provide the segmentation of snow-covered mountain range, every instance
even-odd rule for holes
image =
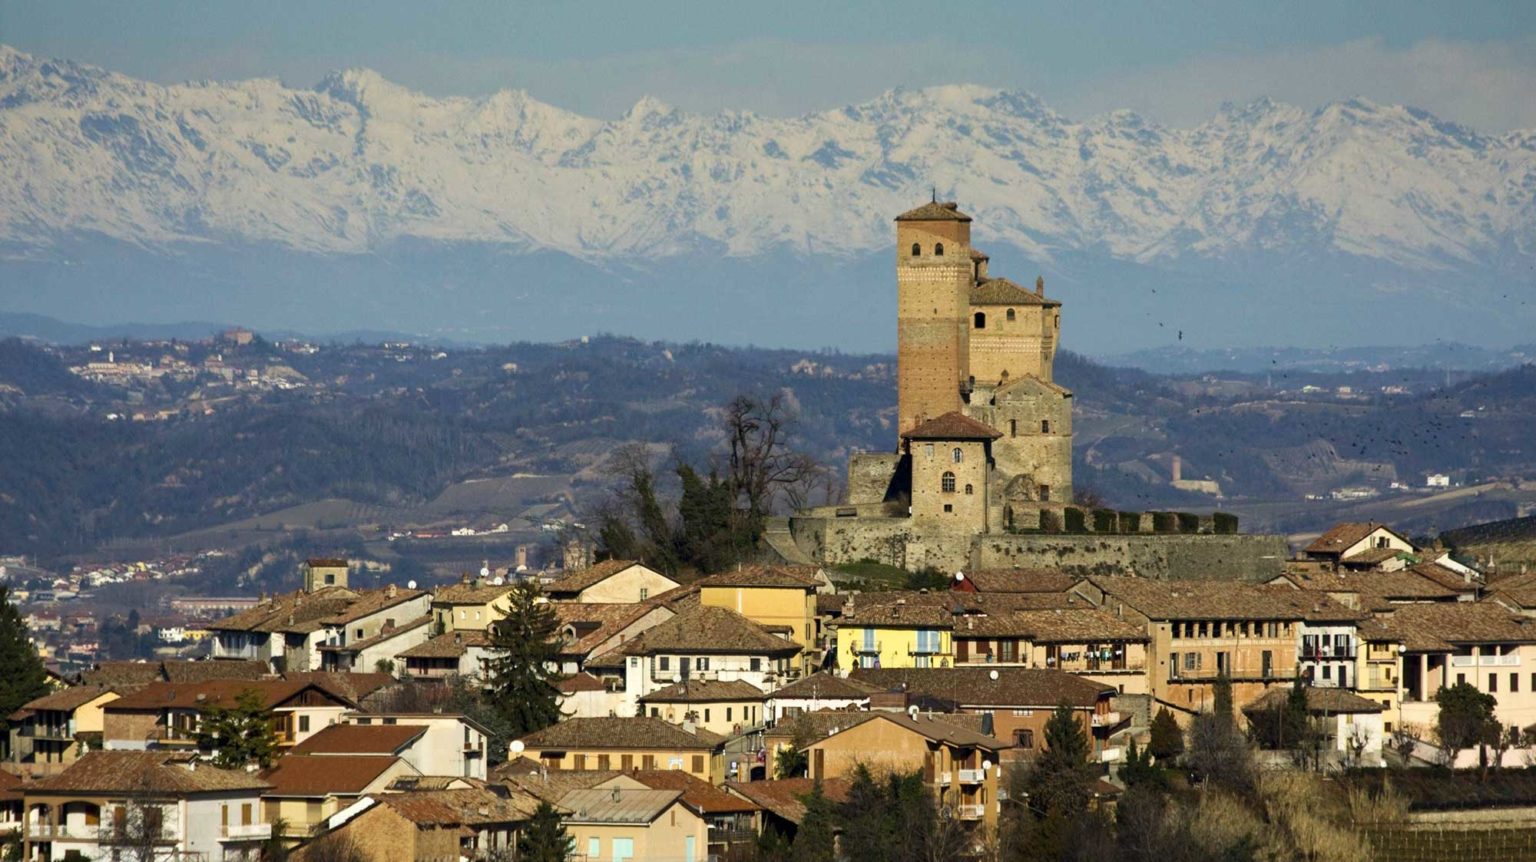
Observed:
[[[361,69],[332,74],[309,90],[269,80],[160,86],[69,61],[40,59],[0,45],[0,279],[0,309],[71,316],[139,313],[139,319],[217,318],[302,328],[307,314],[333,328],[384,327],[534,338],[635,324],[641,334],[779,343],[832,343],[805,331],[806,299],[820,298],[822,316],[873,302],[888,308],[891,217],[939,191],[976,217],[977,243],[1018,268],[1018,281],[1043,270],[1070,305],[1077,290],[1089,322],[1118,347],[1167,342],[1141,327],[1190,328],[1215,344],[1213,308],[1252,309],[1262,323],[1277,289],[1328,303],[1353,326],[1402,326],[1428,316],[1457,337],[1512,337],[1535,319],[1536,197],[1536,130],[1486,136],[1413,108],[1350,100],[1310,111],[1266,100],[1227,109],[1194,129],[1169,129],[1127,112],[1073,121],[1030,94],[959,85],[888,93],[864,104],[792,118],[687,114],[647,98],[613,122],[587,118],[510,91],[483,98],[429,98]],[[747,292],[753,328],[740,325],[727,298]],[[1220,343],[1280,339],[1270,327]],[[580,325],[556,325],[578,307],[594,313]],[[1099,299],[1121,299],[1119,313],[1089,310]],[[811,326],[821,336],[847,329]]]

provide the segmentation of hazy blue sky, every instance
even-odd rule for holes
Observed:
[[[846,104],[894,87],[967,82],[1030,90],[1072,116],[1128,107],[1171,125],[1198,122],[1222,103],[1267,95],[1307,106],[1359,94],[1378,101],[1411,103],[1483,129],[1536,128],[1536,0],[1500,2],[1155,2],[1124,4],[1085,2],[931,2],[785,3],[579,2],[520,4],[489,2],[228,2],[0,0],[0,41],[27,52],[80,60],[164,83],[197,78],[279,77],[291,84],[310,85],[332,69],[361,66],[431,94],[480,94],[521,87],[542,100],[590,115],[614,117],[647,93],[694,112],[736,107],[779,116]]]

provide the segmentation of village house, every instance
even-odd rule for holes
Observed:
[[[945,601],[946,595],[894,594],[890,597],[852,596],[836,624],[836,645],[833,662],[838,668],[912,668],[947,667],[954,662],[952,635],[955,612]]]
[[[875,770],[920,771],[924,781],[937,800],[961,822],[995,829],[1000,811],[998,788],[1002,771],[1000,754],[1009,745],[971,727],[951,715],[915,712],[870,712],[855,722],[811,743],[807,749],[810,779],[851,778],[861,765]]]
[[[423,775],[460,777],[486,780],[489,730],[465,716],[448,713],[409,714],[405,713],[370,714],[349,713],[343,716],[342,723],[327,727],[293,749],[294,754],[317,756],[363,754],[400,757]]]
[[[639,698],[639,706],[643,714],[678,724],[688,722],[709,731],[726,736],[737,736],[745,729],[755,727],[763,721],[764,692],[749,683],[739,680],[724,681],[698,679],[674,683]]]
[[[339,720],[343,713],[357,706],[355,700],[313,681],[295,680],[224,680],[193,684],[155,683],[104,705],[104,746],[110,750],[191,749],[196,746],[196,733],[206,712],[214,707],[233,708],[244,693],[251,692],[268,715],[280,748],[292,747]]]
[[[977,570],[956,573],[951,584],[951,589],[958,592],[997,594],[1064,593],[1082,579],[1056,570],[1026,569],[1007,569]]]
[[[270,836],[270,820],[263,817],[259,799],[268,783],[244,771],[220,769],[197,761],[193,756],[169,752],[91,751],[59,773],[22,787],[26,812],[23,859],[116,859],[151,847],[155,858],[257,859],[260,845]]]
[[[364,796],[329,820],[336,825],[327,832],[351,840],[369,862],[459,862],[463,859],[485,858],[509,852],[515,846],[517,833],[537,809],[537,801],[523,793],[498,793],[487,787],[415,791]]]
[[[839,805],[847,800],[851,782],[845,779],[829,778],[817,782],[807,777],[797,777],[747,782],[730,781],[725,785],[727,791],[758,807],[756,828],[759,833],[774,832],[787,843],[792,842],[806,814],[804,799],[812,792],[815,785],[820,784],[823,793],[832,804]]]
[[[718,607],[699,605],[645,631],[614,651],[624,658],[624,707],[620,714],[635,714],[641,698],[674,683],[697,680],[746,682],[761,691],[769,691],[799,676],[800,645],[784,637],[775,636],[739,613]]]
[[[108,688],[83,685],[55,691],[24,704],[12,720],[12,755],[15,762],[26,765],[31,772],[56,771],[73,762],[87,751],[102,747],[103,706],[119,698],[120,694]]]
[[[482,677],[486,663],[492,656],[491,637],[487,631],[455,630],[437,635],[426,641],[401,652],[396,657],[397,667],[402,679],[415,682],[440,683],[453,678],[477,679]]]
[[[623,707],[625,698],[622,689],[622,682],[614,677],[599,678],[585,671],[564,677],[554,684],[559,692],[559,708],[562,715],[569,717],[595,717],[616,716]]]
[[[724,737],[704,730],[675,725],[659,718],[641,717],[618,718],[601,717],[568,719],[518,739],[525,756],[551,770],[682,770],[712,784],[724,781]]]
[[[400,652],[425,642],[431,631],[431,617],[424,615],[395,626],[385,626],[378,635],[344,644],[326,644],[319,647],[322,670],[328,672],[375,672],[394,673],[397,669],[396,658]]]
[[[1094,578],[1081,582],[1073,591],[1114,616],[1145,626],[1149,639],[1149,694],[1185,717],[1212,707],[1216,680],[1224,678],[1231,682],[1234,702],[1239,708],[1258,698],[1271,686],[1290,682],[1296,674],[1302,611],[1267,587],[1234,581],[1156,580],[1132,577]]]
[[[755,851],[758,837],[757,824],[758,805],[701,780],[681,770],[638,770],[617,776],[594,786],[601,788],[614,786],[645,787],[654,790],[674,790],[682,793],[681,802],[704,820],[707,828],[707,855],[701,854],[696,858],[730,859]]]
[[[1359,684],[1359,644],[1358,625],[1368,614],[1339,603],[1326,594],[1297,590],[1280,586],[1272,588],[1279,597],[1294,604],[1303,616],[1300,626],[1297,663],[1298,673],[1307,684],[1314,687],[1352,689]]]
[[[290,753],[278,759],[261,777],[271,787],[261,795],[266,822],[286,824],[286,830],[281,837],[295,841],[315,836],[325,831],[330,817],[363,797],[384,793],[397,778],[419,775],[417,771],[402,758],[386,755],[360,754],[308,755]]]
[[[1120,693],[1146,694],[1146,648],[1149,638],[1144,628],[1080,602],[1074,607],[1028,610],[1007,610],[990,614],[968,614],[955,618],[952,636],[955,653],[955,666],[1006,664],[1052,669],[1077,674],[1115,688]]]
[[[1381,704],[1339,688],[1321,688],[1306,685],[1307,716],[1322,728],[1325,748],[1352,758],[1358,753],[1359,761],[1350,765],[1379,766],[1386,733],[1382,719],[1384,709]],[[1276,687],[1243,709],[1246,714],[1251,715],[1258,711],[1284,708],[1290,695],[1289,690]]]
[[[1401,693],[1400,683],[1403,646],[1400,636],[1372,617],[1360,621],[1357,626],[1357,635],[1360,646],[1358,652],[1355,692],[1361,696],[1380,704],[1383,708],[1381,715],[1384,733],[1392,734],[1401,724],[1399,708]]]
[[[323,586],[314,591],[300,591],[270,599],[247,610],[207,625],[212,635],[212,657],[216,659],[256,659],[266,662],[274,672],[319,670],[322,666],[321,646],[343,647],[375,637],[428,614],[431,596],[426,592],[389,585],[377,590],[354,591],[342,586]]]
[[[1012,757],[1031,757],[1045,746],[1044,728],[1054,710],[1065,704],[1071,708],[1095,754],[1106,751],[1109,738],[1128,718],[1114,708],[1115,688],[1074,674],[1048,669],[1013,667],[964,667],[946,669],[902,669],[854,670],[849,678],[897,696],[896,702],[888,704],[880,694],[870,696],[870,710],[885,708],[907,709],[912,705],[985,717],[987,734],[1008,742]]]
[[[819,638],[816,596],[819,592],[832,590],[830,582],[820,570],[814,567],[767,566],[752,565],[710,576],[697,583],[700,603],[705,606],[725,608],[742,615],[775,634],[783,635],[803,648],[800,664],[801,672],[808,672],[816,660]]]
[[[472,580],[466,574],[460,582],[440,587],[433,594],[431,603],[432,635],[458,630],[484,631],[493,623],[505,617],[509,609],[509,597],[514,587],[497,578],[489,580],[484,578]]]
[[[675,611],[659,602],[649,601],[638,604],[562,602],[551,603],[560,625],[561,647],[559,658],[561,673],[576,674],[584,670],[589,659],[610,652],[647,630],[675,616]]]
[[[1343,523],[1336,525],[1307,546],[1303,552],[1307,558],[1347,568],[1384,569],[1386,563],[1403,555],[1412,555],[1416,549],[1409,540],[1386,525],[1374,522],[1359,523]]]
[[[708,841],[707,821],[683,802],[683,791],[613,786],[572,791],[560,799],[562,822],[570,836],[575,855],[587,862],[624,862],[628,860],[704,860]]]
[[[840,711],[866,709],[871,694],[882,689],[855,679],[840,677],[832,673],[822,672],[803,678],[768,695],[765,701],[765,723],[772,725],[782,723],[800,714],[832,710]]]
[[[1459,603],[1403,604],[1375,616],[1374,622],[1388,636],[1396,638],[1401,647],[1401,677],[1400,728],[1411,727],[1422,733],[1435,726],[1439,708],[1433,699],[1440,688],[1465,683],[1496,698],[1495,716],[1502,724],[1526,727],[1536,722],[1536,620],[1514,613],[1495,602]]]
[[[544,594],[553,602],[611,603],[634,604],[677,588],[679,583],[636,561],[622,560],[608,560],[588,567],[571,571],[544,586]]]

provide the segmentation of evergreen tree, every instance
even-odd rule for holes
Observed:
[[[1152,756],[1149,750],[1142,750],[1138,748],[1136,741],[1133,736],[1129,743],[1125,763],[1120,772],[1120,776],[1127,788],[1138,786],[1160,789],[1166,786],[1166,778],[1162,770],[1152,764]]]
[[[1494,696],[1480,691],[1468,683],[1460,682],[1453,686],[1440,688],[1434,697],[1439,709],[1436,729],[1443,748],[1459,750],[1487,742],[1500,729],[1493,716],[1497,702]]]
[[[679,542],[682,558],[706,573],[722,571],[740,559],[751,546],[750,538],[737,535],[733,528],[733,501],[730,489],[712,470],[706,481],[690,464],[679,463],[677,472],[683,490],[677,507],[681,523]]]
[[[0,728],[9,728],[7,717],[26,703],[47,693],[49,689],[47,673],[41,660],[27,637],[26,627],[17,609],[11,601],[8,586],[0,586],[0,667],[5,669],[0,675]]]
[[[834,807],[824,794],[821,782],[816,781],[811,792],[801,799],[806,810],[791,848],[789,858],[794,862],[831,862],[834,858]]]
[[[239,693],[232,707],[211,706],[203,712],[195,736],[199,750],[213,753],[213,763],[221,768],[238,769],[253,765],[264,768],[270,766],[276,758],[278,741],[272,727],[269,714],[256,690],[248,689]]]
[[[1028,785],[1032,808],[1041,813],[1059,812],[1070,819],[1086,810],[1093,778],[1088,762],[1089,744],[1081,723],[1070,705],[1064,703],[1055,710],[1045,727],[1044,739],[1046,748],[1036,759],[1029,775]]]
[[[1216,678],[1213,688],[1213,714],[1222,720],[1235,726],[1236,721],[1232,685],[1227,672],[1223,671]]]
[[[671,576],[676,575],[679,565],[675,546],[676,536],[656,495],[654,479],[648,466],[636,467],[631,477],[632,491],[636,502],[638,519],[650,546],[647,562],[662,573]]]
[[[517,840],[517,859],[521,862],[565,862],[572,852],[573,841],[560,819],[558,812],[546,801],[541,801],[526,827],[519,834]]]
[[[847,796],[839,811],[843,827],[841,851],[844,857],[849,859],[872,860],[887,858],[893,843],[899,837],[890,831],[887,813],[887,801],[883,790],[865,764],[859,764],[855,769]]]
[[[1162,707],[1151,723],[1148,751],[1158,762],[1178,757],[1184,751],[1184,740],[1183,733],[1176,720],[1167,708]]]
[[[506,723],[507,730],[515,739],[553,724],[560,719],[558,683],[564,678],[557,671],[560,642],[557,617],[551,605],[544,601],[537,580],[525,579],[516,584],[509,595],[507,615],[491,626],[490,656],[485,665],[486,685],[491,705]]]

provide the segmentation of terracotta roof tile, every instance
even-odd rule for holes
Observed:
[[[1114,693],[1115,688],[1069,673],[1047,669],[1012,667],[964,666],[940,669],[853,669],[850,678],[888,690],[904,689],[910,694],[923,695],[953,703],[964,708],[987,706],[1018,708],[1052,708],[1064,702],[1079,708],[1092,707],[1103,695]]]
[[[1386,710],[1380,703],[1339,688],[1307,686],[1304,690],[1307,698],[1308,712],[1314,714],[1337,714],[1378,713]],[[1243,707],[1244,713],[1283,707],[1292,692],[1288,687],[1274,687],[1248,705]]]
[[[290,700],[307,688],[319,689],[338,701],[338,705],[356,706],[345,698],[309,682],[277,680],[214,680],[201,683],[154,683],[107,704],[104,708],[113,712],[173,709],[204,709],[216,706],[231,707],[243,692],[254,691],[265,707],[270,709]]]
[[[1336,555],[1363,540],[1373,532],[1380,528],[1392,529],[1381,522],[1347,522],[1336,525],[1324,533],[1303,550],[1309,554]]]
[[[994,440],[1003,436],[1000,432],[985,424],[956,411],[952,411],[927,421],[902,434],[903,439],[916,440]]]
[[[635,566],[644,565],[635,560],[607,560],[586,568],[572,571],[544,586],[544,592],[549,595],[577,593]]]
[[[291,753],[300,755],[319,754],[329,755],[356,754],[396,755],[426,733],[427,726],[405,724],[383,725],[336,724],[326,727],[292,749]]]
[[[741,681],[689,680],[673,684],[638,698],[643,703],[695,703],[733,701],[763,701],[766,693],[747,682]]]
[[[1435,602],[1394,605],[1390,612],[1377,614],[1372,634],[1382,633],[1395,637],[1410,651],[1431,652],[1447,652],[1459,645],[1507,643],[1536,643],[1536,620],[1513,612],[1495,602]]]
[[[574,823],[629,824],[647,824],[653,821],[679,800],[682,795],[678,790],[664,790],[615,788],[607,789],[591,788],[571,791],[560,799],[560,806],[568,812],[561,820]]]
[[[112,693],[112,688],[83,685],[55,691],[35,699],[23,705],[22,709],[37,711],[45,710],[70,712],[106,694]]]
[[[754,654],[773,655],[796,654],[802,649],[798,644],[769,633],[746,617],[728,609],[710,606],[698,606],[645,631],[619,648],[624,655],[642,655],[672,651],[687,651],[711,654]]]
[[[560,748],[601,749],[649,748],[660,749],[714,750],[722,746],[726,738],[702,729],[692,733],[659,718],[641,717],[590,717],[567,719],[521,738],[527,749],[540,750]]]
[[[623,774],[653,789],[681,791],[684,803],[703,815],[747,813],[758,810],[757,805],[733,795],[685,771],[679,770],[638,770]]]
[[[747,565],[731,571],[722,572],[697,581],[699,587],[781,587],[814,590],[821,584],[815,577],[818,568],[814,566],[795,567],[791,566]]]
[[[347,796],[361,794],[391,767],[403,761],[394,756],[341,754],[335,755],[314,755],[288,754],[279,759],[276,764],[261,776],[272,786],[269,796],[308,797],[335,795]]]
[[[424,591],[399,588],[391,585],[380,589],[356,591],[341,587],[329,587],[311,592],[300,591],[274,597],[254,607],[209,624],[208,629],[223,631],[310,633],[329,626],[343,625],[362,617],[426,595]]]
[[[801,822],[805,814],[804,798],[812,793],[815,782],[809,778],[792,778],[753,782],[726,782],[727,789],[785,820],[797,824]],[[852,783],[845,779],[830,778],[821,780],[822,793],[835,804],[846,802]]]
[[[1014,568],[1009,569],[975,570],[962,572],[962,577],[980,593],[1012,593],[1065,592],[1080,581],[1081,577],[1070,575],[1058,570]]]
[[[857,679],[840,677],[826,672],[820,672],[800,679],[769,694],[768,699],[805,699],[822,698],[838,700],[857,699],[867,699],[871,693],[883,690],[878,686],[861,682]]]
[[[1049,299],[1025,288],[1005,278],[990,278],[981,282],[971,289],[969,301],[972,306],[1001,305],[1018,306],[1035,305],[1054,306],[1061,305],[1059,301]]]
[[[269,787],[268,783],[244,771],[220,769],[210,765],[197,763],[192,755],[155,751],[98,751],[89,752],[57,774],[37,781],[26,787],[27,792],[105,794],[112,793],[181,795],[245,790],[260,791]]]
[[[953,202],[942,202],[932,201],[902,213],[895,218],[896,221],[955,221],[968,222],[972,221],[971,217],[958,210],[957,204]]]
[[[1302,616],[1294,605],[1263,586],[1232,580],[1159,580],[1129,576],[1119,577],[1090,578],[1089,582],[1114,597],[1105,606],[1121,602],[1153,620],[1203,619],[1276,620],[1300,620]]]
[[[439,587],[433,591],[433,604],[466,604],[485,605],[500,600],[512,592],[514,585],[508,583],[496,584],[483,580],[466,580]]]
[[[399,653],[397,658],[456,658],[462,656],[471,648],[489,649],[492,640],[487,632],[479,630],[458,630],[437,635],[424,642]]]
[[[957,618],[954,624],[954,638],[999,636],[1019,637],[1035,643],[1146,642],[1149,638],[1144,628],[1114,616],[1100,609],[1080,605],[1076,607],[1039,610],[1016,610],[983,617],[970,616]]]
[[[356,654],[394,638],[430,624],[432,620],[431,615],[423,615],[391,628],[383,629],[378,635],[360,640],[352,641],[345,645],[321,645],[319,649],[326,652]]]

